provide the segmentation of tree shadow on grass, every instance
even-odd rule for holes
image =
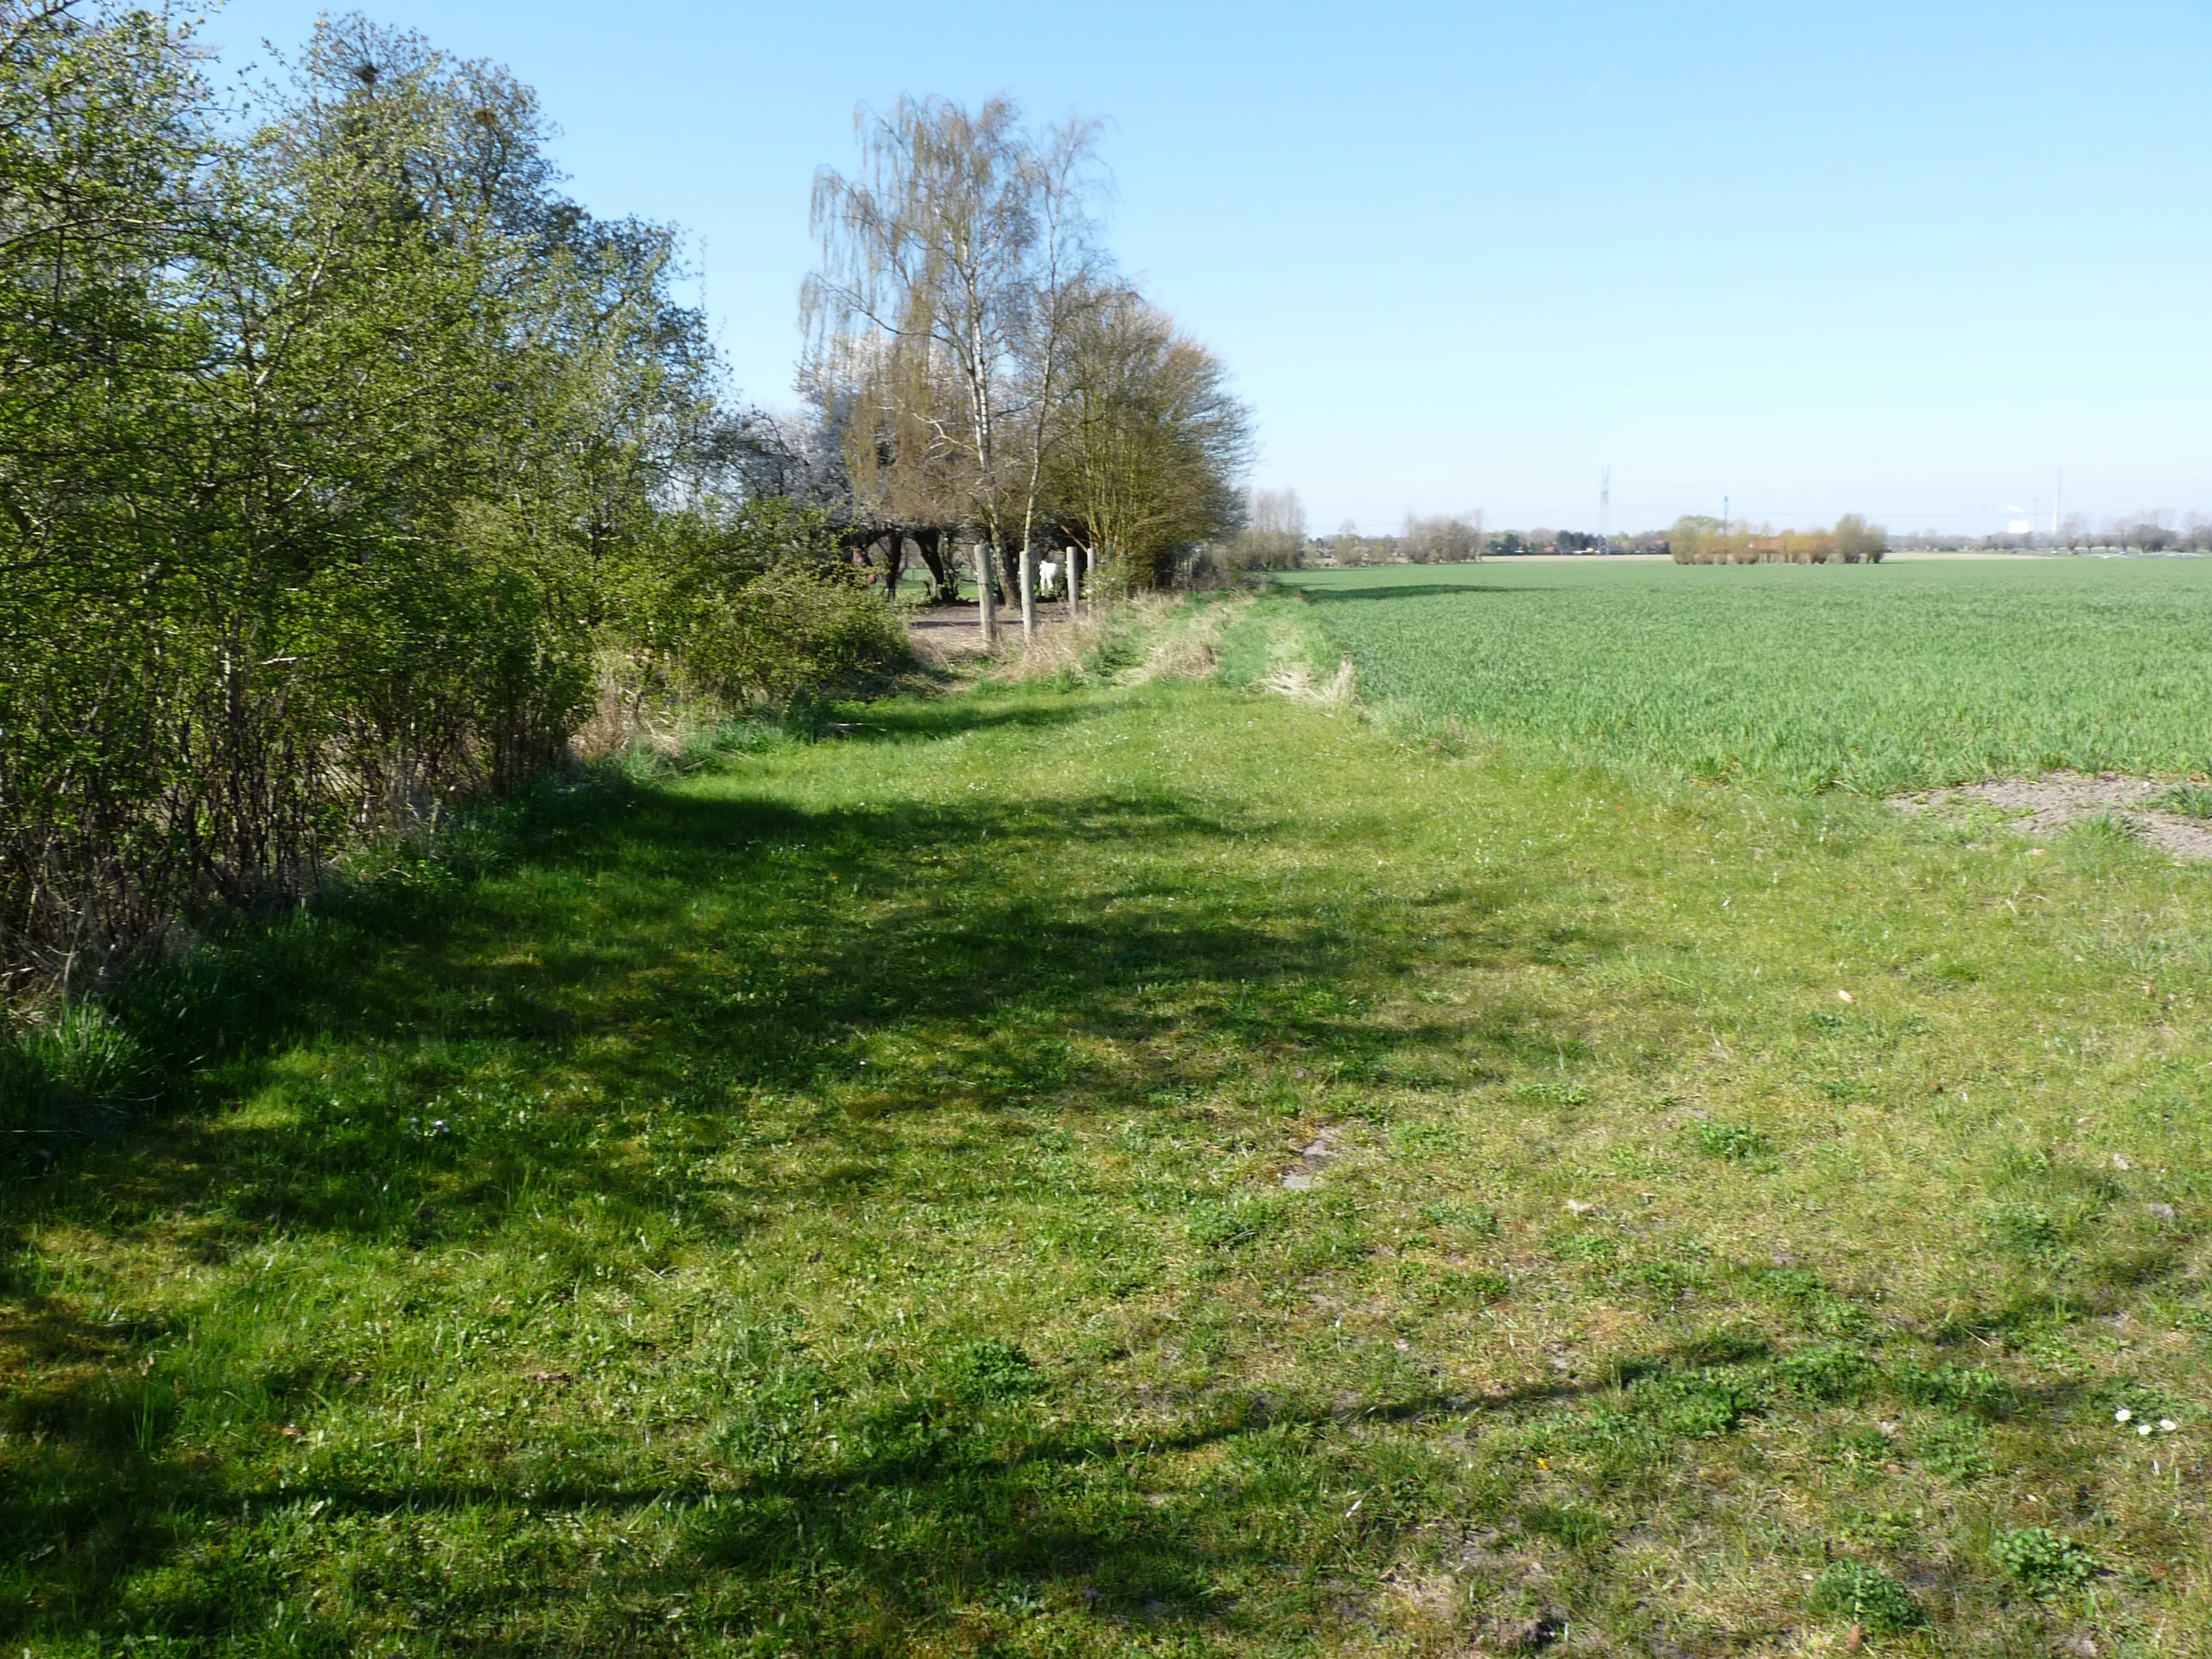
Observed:
[[[87,1575],[82,1613],[34,1625],[0,1599],[0,1627],[14,1634],[88,1633],[131,1613],[138,1632],[252,1640],[278,1602],[306,1599],[272,1558],[311,1521],[362,1555],[346,1585],[349,1620],[440,1632],[443,1651],[489,1654],[543,1651],[599,1642],[622,1652],[694,1652],[708,1632],[776,1636],[793,1650],[890,1655],[958,1634],[980,1652],[1030,1619],[1057,1617],[1197,1642],[1279,1635],[1286,1611],[1316,1628],[1364,1616],[1352,1589],[1447,1512],[1457,1526],[1516,1526],[1526,1494],[1509,1468],[1460,1474],[1466,1444],[1492,1431],[1547,1424],[1552,1451],[1606,1432],[1581,1495],[1634,1505],[1645,1484],[1689,1446],[1731,1430],[1666,1428],[1622,1438],[1626,1392],[1671,1375],[1699,1383],[1747,1356],[1675,1346],[1618,1357],[1582,1380],[1549,1380],[1476,1401],[1413,1385],[1345,1410],[1240,1389],[1196,1399],[1177,1418],[1139,1425],[1094,1417],[1079,1398],[979,1401],[916,1374],[805,1424],[775,1421],[775,1404],[721,1425],[706,1456],[639,1479],[574,1470],[523,1483],[425,1470],[396,1485],[314,1470],[247,1483],[134,1448],[132,1418],[107,1402],[106,1434],[50,1462],[0,1503],[12,1522],[38,1510],[54,1537],[117,1567],[173,1558],[186,1569],[110,1591],[123,1574]],[[2013,1409],[2055,1419],[2076,1409],[2083,1384],[2068,1382],[2013,1401]],[[1437,1455],[1371,1450],[1384,1425],[1437,1431]],[[97,1481],[131,1507],[91,1513],[52,1502],[64,1486]],[[495,1575],[453,1570],[457,1539],[501,1541]],[[1237,1591],[1261,1578],[1284,1587],[1280,1596],[1249,1624]],[[1363,1468],[1358,1446],[1389,1464],[1389,1480]],[[1208,1472],[1201,1486],[1189,1480],[1194,1455]]]
[[[672,1178],[606,1146],[599,1128],[628,1108],[658,1107],[708,1120],[741,1117],[763,1092],[809,1098],[824,1109],[816,1133],[871,1160],[885,1117],[944,1106],[1038,1106],[1078,1114],[1128,1106],[1201,1072],[1307,1054],[1350,1082],[1373,1081],[1407,1051],[1476,1042],[1504,1059],[1554,1046],[1542,1009],[1511,1010],[1474,1030],[1417,1018],[1377,1024],[1339,993],[1346,981],[1386,981],[1441,954],[1475,952],[1493,963],[1545,960],[1551,935],[1502,925],[1501,899],[1455,892],[1426,938],[1340,894],[1323,904],[1217,873],[1209,895],[1139,864],[1109,893],[1068,900],[1036,878],[994,883],[990,869],[1054,872],[1075,855],[1092,862],[1232,843],[1248,830],[1170,795],[1066,798],[1048,805],[911,804],[805,812],[778,802],[645,790],[532,831],[527,857],[477,884],[376,886],[323,912],[209,948],[153,998],[185,1110],[77,1156],[43,1182],[50,1205],[73,1190],[118,1222],[204,1199],[214,1183],[233,1217],[373,1237],[457,1237],[496,1220],[497,1194],[554,1173],[607,1201],[665,1212]],[[884,1088],[868,1076],[878,1042],[905,1051]],[[249,1097],[271,1104],[249,1127],[218,1109]]]
[[[1344,1471],[1316,1449],[1344,1435],[1344,1414],[1243,1392],[1215,1396],[1183,1417],[1134,1431],[1089,1422],[1068,1403],[973,1401],[915,1377],[905,1389],[851,1411],[834,1424],[837,1434],[763,1449],[757,1439],[663,1479],[595,1478],[587,1471],[525,1483],[453,1477],[432,1468],[404,1485],[379,1484],[310,1471],[278,1483],[247,1482],[135,1445],[132,1403],[85,1383],[74,1399],[48,1398],[47,1419],[72,1410],[105,1431],[34,1460],[0,1507],[11,1523],[36,1518],[72,1549],[77,1610],[39,1620],[0,1595],[0,1630],[15,1636],[107,1632],[244,1641],[246,1652],[275,1607],[303,1589],[270,1558],[307,1520],[349,1540],[376,1564],[350,1574],[349,1619],[440,1631],[445,1651],[506,1654],[599,1640],[624,1651],[689,1652],[705,1629],[773,1631],[806,1650],[890,1654],[948,1630],[1059,1611],[1135,1629],[1218,1633],[1237,1619],[1232,1584],[1256,1575],[1304,1575],[1319,1565],[1316,1538],[1287,1529],[1285,1505],[1335,1508]],[[1458,1425],[1552,1405],[1606,1386],[1553,1382],[1480,1403],[1419,1390],[1378,1400],[1358,1414],[1363,1424]],[[1247,1470],[1207,1496],[1164,1493],[1148,1474],[1161,1458],[1233,1451]],[[1419,1504],[1378,1504],[1327,1554],[1340,1569],[1344,1547],[1387,1559],[1400,1538],[1432,1518]],[[495,1583],[452,1569],[453,1536],[530,1540]],[[67,1488],[98,1483],[114,1502],[104,1511],[63,1501]],[[653,1534],[662,1518],[672,1523],[649,1546],[599,1554],[626,1535]],[[180,1571],[131,1577],[155,1559],[178,1562]]]
[[[1048,702],[1031,696],[998,696],[986,690],[956,698],[913,699],[853,707],[838,724],[839,735],[849,740],[908,740],[951,738],[978,731],[1054,729],[1079,725],[1109,712],[1112,704],[1104,698],[1073,696]]]
[[[176,1443],[186,1370],[173,1332],[106,1319],[46,1285],[33,1229],[64,1230],[97,1251],[158,1235],[216,1263],[289,1237],[356,1242],[393,1252],[505,1247],[524,1193],[556,1216],[531,1241],[553,1253],[561,1205],[590,1203],[601,1224],[569,1242],[580,1279],[627,1233],[625,1267],[667,1261],[673,1212],[705,1216],[725,1244],[769,1214],[839,1213],[891,1179],[908,1123],[956,1114],[974,1154],[941,1164],[945,1199],[996,1194],[1011,1177],[1004,1153],[972,1126],[995,1114],[1018,1139],[1046,1123],[1157,1109],[1150,1102],[1291,1059],[1358,1084],[1434,1048],[1503,1060],[1559,1044],[1543,1007],[1495,1010],[1477,1024],[1369,1018],[1361,998],[1429,961],[1537,962],[1552,946],[1502,889],[1451,891],[1423,907],[1235,866],[1231,849],[1256,827],[1170,792],[820,809],[699,789],[568,790],[544,801],[473,880],[438,869],[374,882],[319,911],[230,935],[143,988],[128,1016],[169,1064],[168,1109],[125,1134],[71,1149],[43,1170],[0,1172],[0,1387],[13,1449],[0,1445],[0,1557],[29,1562],[54,1539],[75,1539],[66,1563],[0,1574],[0,1632],[52,1623],[58,1584],[87,1610],[254,1498],[261,1476]],[[1121,1502],[1110,1525],[1031,1509],[1030,1486],[988,1460],[948,1471],[884,1466],[842,1492],[759,1486],[866,1579],[861,1510],[931,1502],[981,1559],[1073,1563],[1135,1605],[1200,1603],[1188,1543],[1167,1520]],[[236,1377],[238,1407],[271,1437],[342,1383],[336,1355],[318,1370]],[[639,1128],[659,1117],[713,1156],[669,1161],[642,1149]],[[764,1115],[803,1157],[750,1159],[746,1135]],[[702,1551],[769,1548],[733,1520]],[[232,1582],[193,1566],[192,1584]]]

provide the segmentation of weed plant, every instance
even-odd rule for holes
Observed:
[[[2164,793],[2149,804],[2157,809],[2187,817],[2212,820],[2212,787],[2203,784],[2186,784]]]
[[[1839,1622],[1847,1620],[1860,1626],[1863,1632],[1881,1636],[1920,1628],[1926,1620],[1905,1586],[1880,1570],[1849,1560],[1835,1562],[1817,1577],[1811,1599],[1812,1610]]]

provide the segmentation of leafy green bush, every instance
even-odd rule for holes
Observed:
[[[2053,1595],[2085,1585],[2100,1570],[2094,1557],[2070,1539],[2044,1527],[2010,1529],[2002,1534],[1992,1546],[1991,1554],[2009,1577],[2033,1595]]]
[[[1893,1634],[1923,1627],[1927,1621],[1905,1587],[1879,1570],[1850,1559],[1831,1563],[1815,1580],[1810,1599],[1811,1610],[1816,1614],[1857,1623],[1869,1634]]]
[[[744,585],[703,610],[684,646],[684,674],[696,686],[735,702],[781,705],[800,694],[854,683],[895,670],[909,659],[903,630],[880,599],[846,567],[790,560]]]
[[[699,454],[714,388],[703,323],[672,300],[672,234],[633,222],[608,227],[554,192],[534,97],[493,65],[447,59],[418,38],[353,18],[325,18],[252,119],[233,120],[184,9],[81,5],[10,9],[0,65],[0,451],[8,455],[6,577],[0,580],[0,964],[75,988],[112,981],[118,962],[182,919],[309,891],[332,858],[526,779],[558,755],[588,702],[592,635],[629,617],[623,574],[649,560],[669,521],[709,516],[670,501],[669,475]]]

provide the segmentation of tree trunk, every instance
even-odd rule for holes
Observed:
[[[1080,549],[1072,544],[1066,547],[1065,553],[1066,573],[1066,600],[1069,620],[1073,622],[1079,614],[1082,592]]]
[[[1025,543],[1018,552],[1018,591],[1022,632],[1025,645],[1033,641],[1036,624],[1036,564],[1034,549]]]
[[[957,603],[957,583],[956,576],[947,567],[941,550],[943,531],[935,527],[922,527],[910,532],[924,564],[930,571],[934,586],[933,599],[936,603],[954,604]]]

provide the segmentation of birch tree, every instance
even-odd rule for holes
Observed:
[[[1025,556],[1037,524],[1039,498],[1071,332],[1100,266],[1095,216],[1106,184],[1096,155],[1096,124],[1072,120],[1036,134],[1023,127],[1018,107],[1001,96],[972,112],[951,100],[902,99],[887,117],[861,112],[855,119],[863,161],[854,178],[825,167],[815,180],[811,216],[823,260],[802,291],[810,383],[843,400],[848,464],[857,489],[882,505],[967,526],[1002,557]]]

